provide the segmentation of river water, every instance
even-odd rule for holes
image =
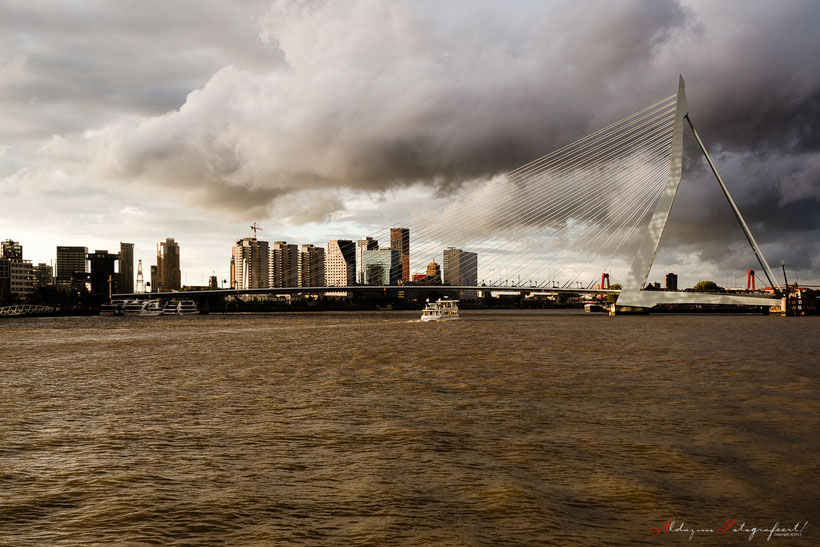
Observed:
[[[820,504],[818,493],[820,318],[698,315],[609,316],[557,311],[473,311],[457,322],[419,323],[417,313],[327,313],[135,318],[56,318],[3,320],[0,330],[0,545],[162,544],[481,545],[518,544],[748,544],[749,533],[732,533],[742,522],[759,528],[807,522],[800,538],[773,537],[771,543],[817,545]],[[707,529],[689,540],[687,532],[650,533],[671,520],[685,528]],[[736,526],[724,533],[717,528],[733,518]],[[761,531],[752,542],[766,542]]]

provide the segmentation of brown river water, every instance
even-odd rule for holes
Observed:
[[[726,315],[657,315],[634,317],[551,311],[472,311],[453,322],[419,323],[417,312],[220,315],[184,317],[7,319],[0,322],[0,545],[220,544],[231,545],[512,545],[749,544],[750,533],[734,530],[801,524],[800,538],[757,532],[751,544],[820,545],[820,422],[820,317],[798,318]],[[651,533],[671,520],[670,528],[706,530]],[[722,533],[728,518],[735,526]]]

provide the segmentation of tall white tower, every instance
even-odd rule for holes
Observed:
[[[145,287],[142,267],[142,263],[141,258],[138,262],[138,267],[136,281],[136,292],[141,294],[145,292]]]

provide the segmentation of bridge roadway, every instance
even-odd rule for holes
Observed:
[[[147,293],[125,293],[112,295],[112,299],[146,299],[150,298],[189,299],[199,302],[222,297],[242,295],[269,295],[347,293],[369,294],[378,293],[395,295],[399,290],[408,293],[427,291],[448,292],[475,291],[512,294],[555,294],[559,293],[580,294],[619,294],[618,306],[649,309],[659,304],[694,304],[761,306],[775,306],[780,304],[780,297],[756,293],[706,293],[686,291],[666,291],[644,290],[623,292],[617,289],[556,288],[533,286],[479,286],[403,285],[381,286],[356,285],[352,286],[314,287],[292,287],[245,289],[224,289]]]
[[[398,285],[384,286],[357,285],[353,286],[315,287],[290,287],[247,289],[217,289],[188,291],[141,293],[124,293],[112,295],[112,299],[180,298],[187,298],[191,299],[243,295],[280,295],[301,293],[314,294],[347,292],[358,293],[369,293],[380,292],[395,293],[399,291],[411,292],[424,291],[452,292],[457,291],[480,291],[498,293],[515,293],[522,294],[541,293],[545,294],[562,293],[582,294],[587,293],[597,294],[606,293],[618,294],[620,290],[606,289],[559,288],[531,286],[488,286]]]

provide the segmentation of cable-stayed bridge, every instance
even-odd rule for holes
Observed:
[[[691,120],[686,99],[684,81],[680,77],[678,92],[512,171],[479,184],[466,184],[457,192],[419,208],[410,217],[390,224],[409,228],[412,239],[408,265],[411,272],[425,272],[428,262],[441,256],[443,249],[454,248],[478,253],[476,264],[460,271],[458,280],[447,288],[436,285],[349,285],[341,287],[286,287],[117,295],[128,298],[307,293],[440,290],[540,292],[618,292],[617,307],[650,308],[659,304],[726,304],[760,306],[779,305],[779,297],[756,294],[723,294],[644,290],[682,178],[683,134],[687,125],[691,130],[771,287],[780,286],[705,148]],[[624,272],[621,292],[594,285],[603,272],[612,270]],[[390,227],[368,235],[383,246],[391,240]],[[631,264],[623,257],[637,247]]]

